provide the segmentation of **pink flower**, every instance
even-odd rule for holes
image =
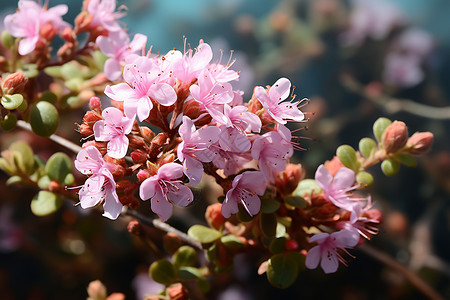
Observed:
[[[178,157],[183,164],[183,171],[190,180],[190,184],[195,185],[199,183],[203,174],[203,167],[202,162],[211,162],[217,154],[210,150],[211,145],[217,141],[220,133],[220,129],[214,126],[210,126],[197,130],[192,120],[188,116],[183,116],[183,122],[179,129],[179,133],[183,141],[178,145],[177,152]]]
[[[259,168],[268,182],[274,182],[276,173],[284,170],[286,165],[286,160],[292,156],[293,152],[293,148],[289,141],[286,138],[284,131],[276,132],[278,131],[271,131],[257,138],[254,142],[251,151],[252,156],[255,160],[259,160]],[[288,136],[290,139],[290,131]]]
[[[355,181],[355,174],[353,170],[343,167],[337,171],[336,175],[333,177],[322,163],[318,168],[315,174],[315,180],[324,192],[324,197],[338,207],[351,212],[351,219],[353,223],[359,216],[360,205],[363,201],[370,202],[370,197],[363,198],[359,197],[353,197],[349,192],[356,189],[359,185],[354,185]]]
[[[305,264],[308,269],[314,269],[320,264],[325,273],[333,273],[337,271],[339,263],[339,261],[345,263],[344,259],[342,257],[337,251],[339,249],[343,250],[345,253],[349,253],[344,249],[356,246],[359,240],[359,236],[356,232],[348,230],[342,230],[331,234],[325,233],[317,234],[310,238],[310,243],[315,242],[319,244],[309,250],[306,259]]]
[[[212,162],[218,168],[223,170],[225,176],[229,176],[235,174],[244,167],[244,165],[252,160],[251,154],[248,152],[239,152],[226,151],[224,150],[216,144],[210,147],[211,151],[217,154],[214,158]]]
[[[174,63],[173,70],[174,74],[179,80],[184,82],[189,83],[194,79],[198,77],[201,71],[207,68],[213,56],[211,48],[208,44],[201,41],[194,55],[192,48],[185,52],[181,59],[177,59]]]
[[[34,50],[39,39],[40,30],[43,25],[50,23],[58,31],[62,31],[65,27],[69,27],[70,25],[62,20],[62,15],[66,14],[68,9],[67,5],[58,5],[49,9],[40,7],[36,2],[20,0],[18,4],[19,9],[16,13],[6,16],[4,20],[4,24],[7,31],[13,36],[17,38],[23,38],[20,42],[18,51],[20,55],[26,55],[30,53]]]
[[[183,184],[181,180],[175,180],[183,176],[183,168],[181,165],[174,163],[167,163],[159,168],[157,174],[143,181],[140,187],[140,197],[144,200],[151,198],[151,208],[159,217],[164,222],[171,216],[174,204],[181,206],[186,206],[193,201],[193,195],[191,190]]]
[[[116,0],[90,0],[88,5],[87,10],[92,17],[91,27],[101,26],[105,29],[110,32],[120,31],[122,29],[116,20],[126,15],[122,12],[115,12],[116,6]]]
[[[124,30],[112,32],[106,37],[104,36],[99,36],[96,41],[97,44],[103,53],[110,58],[105,62],[104,69],[105,76],[111,81],[119,79],[122,74],[121,67],[123,62],[129,62],[128,56],[136,57],[135,53],[145,48],[145,45],[147,41],[147,36],[140,34],[136,34],[131,42],[129,36]]]
[[[127,64],[124,69],[123,76],[127,83],[121,83],[111,86],[107,86],[105,90],[105,94],[114,100],[119,101],[124,101],[124,110],[126,115],[131,118],[137,114],[140,121],[144,120],[148,117],[153,106],[151,98],[155,100],[162,105],[169,106],[175,103],[177,99],[177,95],[174,89],[169,84],[160,82],[160,69],[151,58],[144,57],[140,57],[131,64]]]
[[[241,203],[249,214],[251,216],[258,214],[261,205],[261,201],[257,195],[263,196],[266,188],[266,183],[260,180],[264,178],[260,171],[247,171],[235,177],[232,183],[232,188],[227,193],[221,209],[222,215],[227,218],[238,212],[238,203]]]
[[[129,142],[126,134],[130,133],[134,122],[134,118],[129,119],[129,118],[123,116],[123,113],[119,109],[112,107],[108,107],[101,113],[104,119],[96,122],[93,127],[95,138],[98,141],[109,141],[107,147],[108,155],[113,158],[123,158],[126,154]]]
[[[233,101],[234,95],[231,84],[225,83],[216,82],[208,71],[203,71],[199,76],[198,81],[198,85],[191,85],[190,88],[191,95],[196,101],[200,103],[201,108],[206,110],[211,116],[214,120],[221,124],[227,125],[227,126],[231,125],[230,121],[223,113],[223,107],[221,104],[227,103]]]
[[[116,185],[111,171],[113,166],[104,161],[102,156],[96,147],[92,146],[89,146],[79,152],[75,161],[75,166],[82,174],[91,175],[87,180],[79,192],[80,205],[83,209],[98,205],[99,203],[103,203],[104,211],[103,216],[113,219],[117,219],[122,209],[122,205],[119,200],[116,191]]]
[[[281,102],[289,97],[291,84],[289,80],[285,78],[281,78],[276,81],[272,87],[267,91],[263,87],[259,86],[256,87],[254,93],[257,99],[260,101],[264,108],[275,121],[281,124],[286,124],[288,120],[299,122],[304,119],[304,114],[299,110],[297,106],[298,102],[294,103],[290,102]]]

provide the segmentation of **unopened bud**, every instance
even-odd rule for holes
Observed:
[[[54,27],[52,23],[47,23],[40,27],[40,36],[44,39],[48,41],[50,41],[54,39],[57,34],[58,30]]]
[[[149,156],[152,157],[156,156],[159,152],[161,147],[166,143],[168,136],[168,134],[164,132],[160,133],[152,140],[150,147]]]
[[[139,182],[143,182],[146,179],[150,177],[150,175],[148,171],[146,170],[141,170],[136,174],[138,175],[136,175],[139,181]]]
[[[407,127],[405,123],[400,121],[395,121],[387,127],[384,132],[382,136],[382,144],[387,154],[396,152],[405,146],[408,139],[408,132]]]
[[[131,154],[130,155],[134,163],[139,164],[140,164],[144,163],[147,159],[147,155],[143,151],[138,149],[138,150],[131,152]]]
[[[143,137],[146,142],[150,144],[155,136],[155,134],[149,127],[143,126],[144,127],[140,127],[140,133],[142,137]]]
[[[219,230],[221,226],[225,223],[226,220],[224,216],[222,215],[221,210],[222,204],[218,203],[214,203],[216,204],[209,205],[206,210],[205,214],[205,218],[209,225],[214,228],[218,230]]]
[[[75,19],[75,32],[76,34],[80,33],[85,32],[87,31],[91,22],[93,18],[94,17],[86,12],[88,11],[82,11]]]
[[[126,299],[124,294],[120,293],[113,293],[107,297],[106,300],[124,300]]]
[[[73,43],[75,42],[75,35],[72,29],[73,28],[67,27],[62,31],[61,36],[64,40],[68,42]]]
[[[292,250],[297,250],[299,246],[297,241],[293,240],[287,240],[285,243],[285,249],[287,250],[294,251]]]
[[[431,148],[433,141],[434,137],[432,133],[430,132],[419,132],[415,133],[408,139],[407,144],[407,152],[413,155],[419,156],[425,154],[431,150]]]
[[[161,166],[165,164],[173,162],[175,159],[175,155],[172,153],[166,156],[160,161],[159,165]]]
[[[107,292],[105,287],[99,280],[95,280],[95,281],[90,282],[88,288],[87,287],[87,292],[89,296],[87,299],[88,300],[105,300],[107,296]]]
[[[89,101],[89,108],[94,111],[101,114],[101,102],[99,98],[100,97],[91,97]]]
[[[28,81],[28,80],[24,75],[22,72],[16,72],[9,75],[3,80],[2,85],[3,94],[6,94],[10,95],[20,93],[23,91],[24,87]]]
[[[127,228],[128,232],[135,235],[140,235],[141,231],[141,226],[140,222],[136,220],[133,220],[128,223]]]
[[[60,184],[58,182],[53,180],[53,181],[50,182],[48,186],[48,190],[52,192],[57,191],[60,189]]]
[[[172,285],[167,288],[167,295],[168,295],[170,300],[185,300],[189,299],[189,297],[187,291],[186,291],[181,283],[177,283]]]
[[[144,140],[140,137],[134,135],[130,135],[128,136],[129,142],[129,148],[133,149],[142,150],[146,149],[147,146]]]
[[[82,123],[78,129],[78,131],[83,138],[85,138],[93,135],[94,133],[92,128],[93,127],[88,125],[84,123],[83,124]]]
[[[301,180],[304,173],[300,164],[288,164],[283,172],[279,173],[276,179],[276,185],[280,193],[284,195],[288,195],[292,193],[296,188]]]

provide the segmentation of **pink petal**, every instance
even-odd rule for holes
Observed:
[[[160,190],[161,188],[159,185],[157,180],[158,180],[157,176],[153,176],[151,177],[146,179],[141,183],[140,188],[140,192],[139,194],[141,199],[145,201],[146,200],[154,196],[157,190],[161,191]]]
[[[294,104],[290,102],[283,102],[278,105],[280,112],[279,117],[283,119],[288,119],[297,122],[303,121],[304,119],[304,115],[298,108],[294,102]]]
[[[202,178],[203,172],[203,167],[202,163],[192,157],[186,156],[183,165],[183,170],[186,175],[189,179],[190,181],[188,182],[192,185],[196,185],[199,184]]]
[[[157,193],[151,200],[151,210],[158,215],[160,219],[164,222],[168,220],[172,214],[173,209],[173,205],[169,202],[164,199],[161,193]]]
[[[149,115],[151,110],[153,107],[153,105],[150,99],[146,96],[140,98],[137,104],[137,115],[139,120],[142,121],[146,119]]]
[[[147,36],[137,33],[134,37],[129,46],[131,47],[130,51],[135,52],[144,48],[147,42]]]
[[[324,271],[326,274],[333,273],[337,271],[339,265],[339,261],[338,260],[335,253],[328,251],[323,251],[321,259],[321,266]]]
[[[160,103],[160,104],[165,106],[169,106],[175,103],[177,99],[177,95],[174,89],[169,84],[165,83],[157,83],[159,84],[154,84],[149,91],[150,96]]]
[[[206,67],[210,62],[211,61],[213,56],[211,48],[207,43],[201,43],[197,48],[196,52],[192,58],[191,65],[193,69],[198,70],[199,70]]]
[[[250,216],[253,216],[259,213],[261,205],[261,202],[258,196],[256,195],[251,195],[245,199],[241,199],[241,202],[246,210],[248,212]]]
[[[329,172],[324,166],[323,164],[319,166],[315,174],[315,180],[322,190],[327,191],[329,188],[333,179],[333,178]]]
[[[161,166],[158,170],[158,176],[160,179],[169,180],[174,180],[179,178],[183,176],[183,166],[179,164],[175,163],[168,163]]]
[[[342,169],[339,169],[334,177],[332,184],[332,189],[335,190],[340,190],[349,188],[354,184],[355,180],[355,175],[354,171],[348,168],[344,167],[340,168]]]
[[[289,80],[286,78],[279,78],[273,85],[269,90],[269,96],[272,104],[276,104],[287,98],[289,96],[291,84]]]
[[[109,97],[114,100],[118,101],[122,101],[127,100],[131,98],[136,100],[136,94],[133,88],[132,88],[126,83],[121,83],[111,86],[108,85],[105,89],[104,93]]]
[[[125,136],[116,136],[108,142],[107,146],[107,150],[108,154],[110,157],[118,159],[122,158],[126,155],[128,148],[129,142],[127,137]]]
[[[222,215],[226,218],[228,218],[233,214],[237,213],[239,211],[238,209],[238,205],[237,203],[232,196],[233,190],[234,189],[232,189],[227,192],[225,200],[222,205],[221,210]]]
[[[305,262],[305,266],[309,269],[313,269],[317,268],[318,265],[320,260],[320,246],[315,246],[308,251],[307,256]]]
[[[108,80],[113,81],[117,80],[121,77],[122,73],[120,62],[112,58],[108,59],[107,59],[104,66],[104,73]]]
[[[259,86],[257,86],[254,91],[254,93],[255,97],[259,100],[265,109],[268,109],[271,105],[270,99],[266,91],[263,87]]]
[[[333,236],[336,240],[337,244],[341,246],[342,247],[350,248],[354,247],[358,244],[360,237],[358,233],[358,232],[350,230],[341,230],[330,235]]]
[[[38,36],[33,36],[35,37],[22,39],[19,43],[19,47],[18,51],[20,55],[26,55],[30,53],[34,50],[39,38]]]
[[[192,203],[193,199],[193,194],[190,188],[189,188],[181,183],[174,183],[177,187],[179,189],[174,189],[168,192],[168,199],[173,203],[179,206],[183,206],[184,207]]]
[[[119,200],[115,190],[108,193],[107,193],[104,205],[103,204],[104,211],[103,216],[113,220],[117,219],[120,214],[122,210],[123,206]]]

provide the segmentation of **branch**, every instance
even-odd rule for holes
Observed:
[[[427,297],[434,300],[444,300],[444,298],[435,291],[432,287],[416,274],[406,267],[398,262],[387,254],[371,246],[366,243],[358,247],[359,250],[381,262],[395,270],[404,275],[405,277],[410,283]]]
[[[190,245],[200,250],[203,250],[201,243],[191,238],[185,233],[165,223],[158,219],[151,219],[143,215],[136,212],[137,211],[132,211],[128,209],[124,214],[132,217],[136,219],[142,223],[156,228],[168,233],[173,233],[177,234],[180,239]]]
[[[58,144],[75,153],[76,154],[82,150],[82,148],[78,145],[62,137],[55,134],[53,134],[48,138]],[[29,124],[22,120],[18,120],[17,122],[17,126],[21,128],[29,131],[32,132],[32,128]]]
[[[351,91],[369,100],[375,104],[382,107],[387,113],[393,114],[402,111],[425,118],[441,120],[450,119],[450,107],[434,107],[423,104],[407,99],[401,99],[395,98],[381,92],[377,95],[372,95],[365,90],[364,86],[348,75],[341,76],[341,81],[344,86]]]

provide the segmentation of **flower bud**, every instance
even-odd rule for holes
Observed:
[[[147,148],[147,146],[143,139],[140,137],[134,135],[130,135],[128,136],[129,142],[129,148],[139,150],[143,150]]]
[[[155,134],[149,127],[143,126],[144,127],[139,127],[141,136],[143,137],[146,142],[150,144],[155,136]]]
[[[408,139],[408,132],[407,127],[405,123],[400,121],[395,121],[389,125],[385,130],[382,136],[381,142],[387,154],[394,153],[398,151],[405,146]]]
[[[189,298],[187,291],[186,291],[181,283],[175,283],[167,288],[167,295],[168,295],[170,300],[188,300]]]
[[[284,195],[288,195],[292,193],[297,187],[304,174],[301,164],[288,164],[283,172],[279,173],[275,181],[279,192]]]
[[[299,246],[297,241],[293,240],[286,240],[285,245],[285,249],[290,251],[297,250]]]
[[[147,159],[147,155],[142,150],[138,149],[138,150],[131,152],[130,155],[134,163],[139,164],[140,164],[144,163]]]
[[[91,127],[93,127],[93,126],[97,121],[102,120],[102,116],[97,113],[93,111],[87,111],[83,119],[83,124],[85,124]]]
[[[221,226],[225,223],[226,220],[222,214],[221,211],[222,204],[218,203],[214,203],[216,204],[209,205],[206,210],[205,214],[205,218],[209,225],[214,228],[218,230],[219,230]]]
[[[23,91],[24,87],[28,81],[28,79],[26,78],[22,72],[16,72],[9,75],[3,80],[2,84],[2,88],[3,94],[7,94],[10,95],[20,93]]]
[[[432,133],[430,132],[416,132],[408,139],[407,143],[407,147],[406,151],[411,154],[414,155],[418,156],[423,155],[430,151],[433,141],[434,137]]]
[[[95,280],[95,281],[90,282],[88,288],[87,287],[87,292],[89,296],[87,299],[88,300],[105,300],[107,296],[106,288],[105,287],[99,280]]]
[[[141,232],[141,226],[140,222],[136,220],[133,220],[129,222],[127,226],[127,229],[129,233],[139,236]]]
[[[136,175],[139,181],[139,182],[143,182],[146,179],[150,177],[150,175],[148,171],[146,170],[141,170],[136,174],[138,175]]]
[[[94,133],[92,128],[93,127],[88,125],[84,123],[79,126],[78,131],[83,138],[85,138],[93,135]]]
[[[168,136],[168,134],[164,132],[163,132],[161,133],[160,133],[152,140],[149,151],[149,156],[152,157],[156,156],[159,152],[161,147],[166,143]]]
[[[122,293],[113,293],[107,297],[106,300],[124,300],[126,299],[124,294]]]
[[[62,31],[61,36],[64,40],[70,43],[74,43],[75,41],[75,35],[72,29],[73,28],[67,27]]]
[[[101,114],[101,102],[99,98],[97,97],[91,97],[89,101],[89,108],[94,111]]]

